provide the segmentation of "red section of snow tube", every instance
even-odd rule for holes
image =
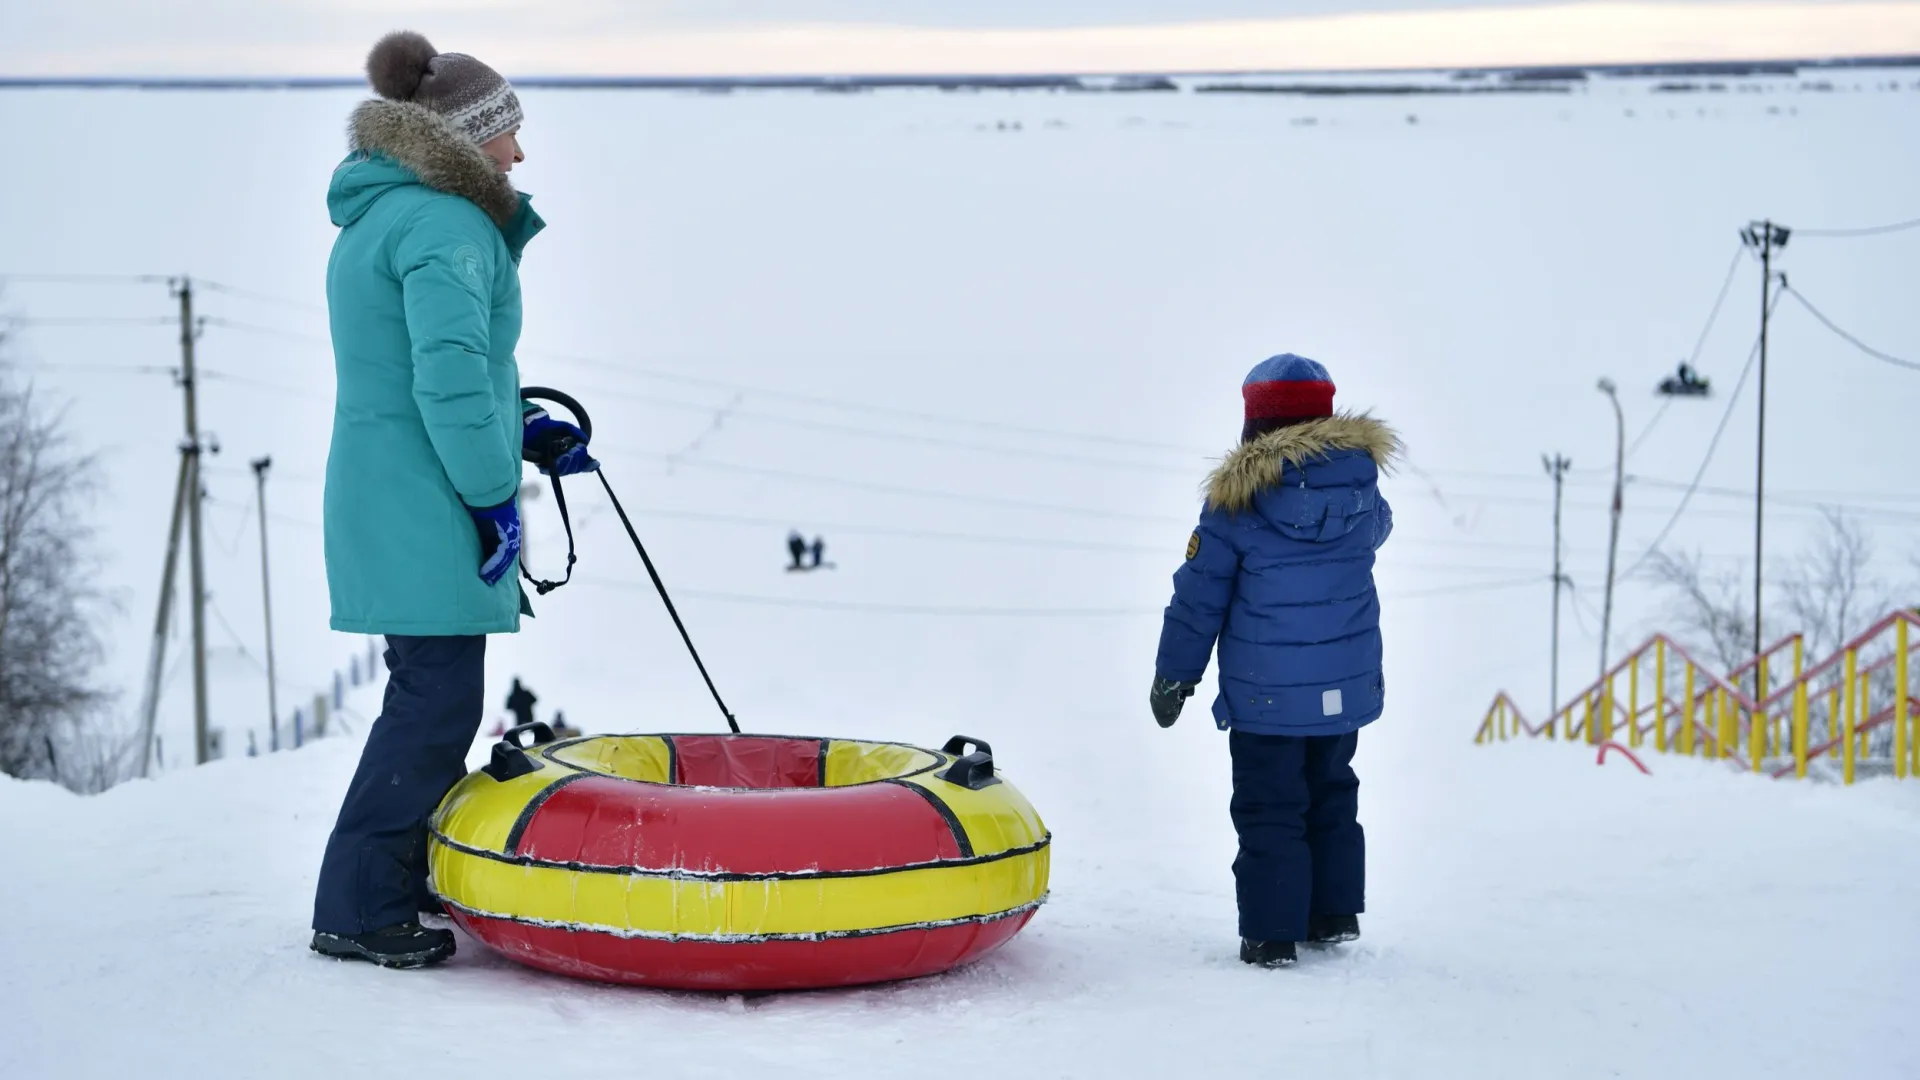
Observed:
[[[817,741],[780,737],[731,736],[680,736],[671,737],[676,763],[675,785],[764,789],[819,787],[824,785],[824,746]]]
[[[769,991],[861,985],[884,979],[915,978],[942,972],[985,955],[1014,937],[1035,914],[1030,910],[994,921],[836,938],[729,943],[634,938],[538,926],[456,912],[454,917],[467,932],[527,966],[575,977],[667,989],[696,990]],[[823,981],[822,972],[834,972],[832,981]]]
[[[737,874],[852,871],[962,857],[952,828],[923,796],[907,787],[890,782],[824,790],[717,791],[662,785],[640,785],[610,777],[590,777],[560,787],[540,806],[521,837],[516,855],[602,867],[666,867]]]

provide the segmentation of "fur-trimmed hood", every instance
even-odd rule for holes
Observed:
[[[1403,450],[1399,436],[1385,424],[1366,414],[1342,414],[1280,428],[1233,449],[1210,475],[1205,486],[1208,508],[1237,512],[1250,508],[1260,492],[1278,485],[1287,466],[1303,469],[1312,459],[1323,458],[1335,451],[1364,450],[1382,473],[1388,472]]]
[[[522,203],[521,196],[485,153],[446,118],[428,108],[414,103],[373,99],[356,106],[349,121],[349,144],[351,151],[381,154],[400,164],[427,187],[467,199],[484,211],[503,231],[515,220]]]

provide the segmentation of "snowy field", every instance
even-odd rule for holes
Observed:
[[[0,202],[0,274],[173,274],[203,278],[203,424],[224,446],[208,475],[214,702],[231,760],[186,770],[190,680],[175,666],[161,716],[169,769],[89,801],[38,785],[0,784],[0,996],[14,1011],[0,1076],[736,1075],[756,1065],[799,1074],[1478,1076],[1912,1076],[1920,786],[1791,787],[1660,760],[1651,779],[1567,747],[1468,744],[1495,689],[1538,711],[1545,698],[1551,490],[1538,455],[1571,455],[1564,688],[1593,672],[1613,418],[1594,379],[1618,379],[1635,450],[1621,554],[1631,561],[1662,529],[1703,455],[1754,338],[1759,273],[1743,262],[1698,362],[1723,396],[1660,410],[1651,385],[1693,350],[1749,218],[1831,229],[1919,217],[1920,91],[1912,71],[1728,80],[1724,92],[1655,93],[1653,81],[1603,80],[1569,95],[1332,99],[1236,94],[530,92],[521,183],[552,226],[527,252],[523,381],[563,387],[593,407],[597,451],[659,562],[721,687],[749,730],[938,742],[957,731],[985,738],[1055,832],[1053,900],[1006,951],[955,975],[877,990],[730,999],[600,988],[522,972],[468,944],[448,968],[400,975],[318,961],[305,951],[313,872],[374,697],[355,696],[348,735],[260,761],[240,757],[249,730],[266,745],[251,457],[274,455],[270,500],[282,706],[304,701],[366,644],[328,633],[317,524],[332,391],[320,290],[331,233],[321,201],[354,93],[0,92],[0,129],[35,152]],[[1359,755],[1372,878],[1363,942],[1271,974],[1235,962],[1226,748],[1199,706],[1163,733],[1144,707],[1167,578],[1181,556],[1207,460],[1234,441],[1244,370],[1282,349],[1325,360],[1346,406],[1373,409],[1406,435],[1414,466],[1386,484],[1399,529],[1382,558],[1390,706]],[[111,670],[130,717],[148,640],[179,432],[178,391],[138,369],[177,357],[167,326],[54,322],[169,316],[163,284],[10,281],[0,296],[14,353],[107,466],[101,544],[120,601]],[[1920,400],[1915,375],[1863,358],[1788,302],[1774,321],[1769,424],[1770,549],[1792,552],[1829,501],[1871,524],[1890,575],[1908,565],[1920,498],[1901,435]],[[580,571],[489,663],[495,702],[516,674],[586,731],[692,730],[720,723],[602,497],[579,484]],[[1920,354],[1914,233],[1853,240],[1796,236],[1779,265],[1830,317],[1888,353]],[[1674,540],[1735,568],[1750,549],[1753,421],[1749,386]],[[825,534],[833,573],[783,574],[786,529]],[[1656,628],[1657,596],[1629,580],[1615,618],[1623,640]],[[530,505],[535,568],[557,571],[562,540],[549,498]]]

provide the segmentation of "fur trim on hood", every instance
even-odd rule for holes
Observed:
[[[391,158],[416,175],[425,186],[467,199],[482,209],[502,229],[511,223],[519,210],[520,198],[505,174],[501,173],[486,153],[445,117],[420,104],[370,99],[356,107],[349,122],[349,149],[379,153]]]
[[[1251,507],[1258,492],[1279,485],[1286,465],[1303,468],[1311,458],[1322,458],[1337,450],[1366,450],[1382,473],[1389,472],[1403,450],[1401,440],[1386,424],[1365,414],[1342,414],[1280,428],[1233,449],[1210,475],[1205,486],[1208,508],[1237,512]]]

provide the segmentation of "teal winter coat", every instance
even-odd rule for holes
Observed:
[[[477,576],[481,557],[477,530],[466,508],[493,507],[516,497],[521,477],[521,412],[515,351],[522,320],[518,265],[523,247],[545,224],[486,155],[444,118],[417,104],[375,100],[357,107],[350,125],[350,155],[334,172],[327,200],[332,220],[340,229],[328,266],[327,293],[337,378],[335,419],[326,475],[325,555],[335,631],[426,636],[482,634],[517,631],[525,600],[512,574],[490,588]]]

